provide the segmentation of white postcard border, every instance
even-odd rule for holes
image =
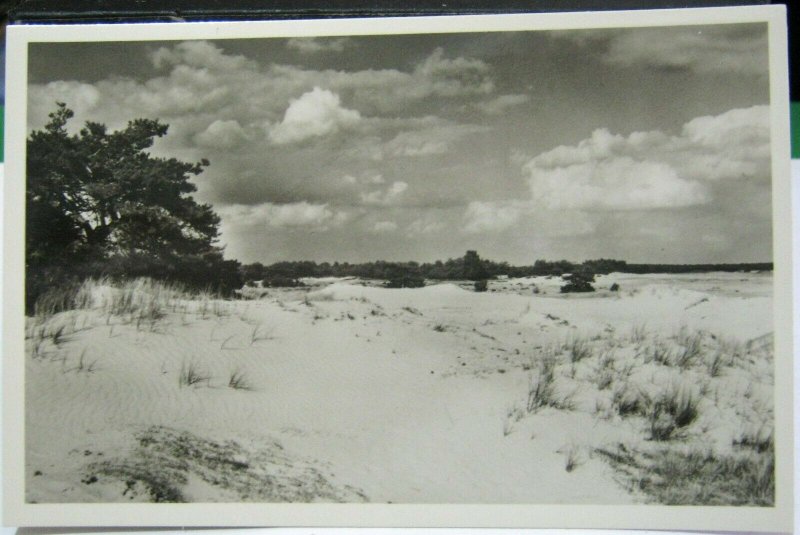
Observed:
[[[792,236],[786,19],[783,5],[648,11],[293,21],[173,23],[102,25],[22,25],[9,27],[7,45],[3,274],[3,423],[4,524],[18,526],[289,526],[528,527],[678,529],[756,531],[791,531],[793,518],[793,407]],[[24,316],[24,192],[27,91],[27,48],[31,42],[130,41],[434,33],[538,30],[740,23],[767,22],[769,29],[773,194],[775,351],[776,505],[770,508],[749,507],[566,505],[254,504],[31,504],[24,501]]]

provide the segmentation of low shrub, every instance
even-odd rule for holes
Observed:
[[[384,286],[387,288],[417,288],[425,286],[425,279],[421,277],[410,275],[404,275],[406,276],[396,277],[391,279],[386,282]]]
[[[594,292],[595,290],[591,283],[594,282],[594,273],[578,270],[572,273],[564,275],[563,278],[567,283],[560,288],[560,293],[577,293]]]
[[[287,277],[272,277],[274,278],[265,279],[262,283],[264,287],[270,287],[274,288],[281,287],[301,287],[306,285],[303,282],[293,278]]]

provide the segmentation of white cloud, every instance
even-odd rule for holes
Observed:
[[[284,144],[302,141],[314,137],[324,136],[335,133],[344,128],[353,127],[361,118],[359,111],[342,108],[339,96],[333,92],[315,87],[312,91],[305,93],[297,99],[292,100],[285,112],[283,120],[269,129],[269,139],[276,144]]]
[[[530,100],[530,96],[526,94],[505,94],[484,102],[477,103],[476,106],[480,111],[489,115],[498,115],[513,107],[521,105],[529,101]]]
[[[395,204],[408,188],[408,184],[403,181],[394,181],[391,186],[384,191],[376,190],[369,192],[362,192],[360,195],[361,200],[364,204],[375,205],[388,205]]]
[[[602,58],[606,63],[627,67],[646,67],[690,70],[702,74],[717,73],[765,75],[769,72],[767,49],[768,50],[766,24],[751,25],[719,25],[712,27],[689,26],[679,27],[579,31],[571,30],[551,33],[554,37],[567,38],[582,46],[602,51]]]
[[[307,90],[315,86],[326,88],[346,97],[349,102],[358,102],[362,111],[385,112],[403,111],[409,103],[422,100],[434,96],[450,98],[490,94],[494,91],[495,85],[488,65],[478,59],[461,57],[446,58],[442,49],[438,48],[410,71],[394,69],[374,69],[355,71],[306,69],[292,65],[271,65],[266,74],[278,83],[272,92],[282,95],[288,90],[296,94],[297,90]]]
[[[749,147],[755,151],[750,155],[769,156],[770,119],[768,106],[754,106],[746,109],[735,109],[716,116],[704,116],[693,119],[684,125],[682,134],[689,140],[702,146],[719,150],[725,150],[733,145],[737,151]]]
[[[419,132],[402,132],[386,144],[385,149],[393,156],[424,156],[447,153],[448,148],[448,142],[442,139],[437,139],[427,133]]]
[[[212,123],[203,131],[194,136],[194,140],[197,144],[205,147],[228,148],[232,148],[246,141],[247,137],[244,131],[237,120],[217,120]]]
[[[28,96],[28,117],[29,125],[42,126],[48,122],[48,114],[55,109],[55,103],[58,101],[67,103],[68,107],[74,111],[78,117],[84,117],[91,114],[102,99],[101,91],[96,87],[92,85],[75,81],[57,81],[42,85],[33,85],[29,87]]]
[[[185,66],[208,68],[218,71],[233,71],[255,67],[255,63],[240,55],[225,54],[221,48],[207,41],[187,41],[176,44],[172,47],[161,47],[152,54],[151,59],[154,66],[159,69],[170,67]]]
[[[347,46],[351,44],[351,40],[347,38],[330,38],[308,37],[290,38],[286,44],[287,48],[295,50],[303,54],[313,54],[325,52],[342,52]]]
[[[419,157],[433,155],[444,154],[449,151],[453,143],[473,133],[484,132],[489,129],[483,126],[464,124],[446,124],[421,125],[415,130],[402,131],[382,146],[382,153],[394,157]]]
[[[375,223],[373,227],[373,231],[377,233],[392,232],[397,230],[398,226],[395,222],[391,221],[380,221]]]
[[[769,110],[767,106],[755,106],[751,108],[731,110],[719,115],[693,119],[684,125],[679,135],[669,135],[659,131],[635,132],[627,136],[613,134],[606,129],[598,129],[589,137],[572,146],[560,146],[530,159],[522,168],[527,172],[533,199],[541,206],[557,209],[626,210],[680,207],[706,203],[711,201],[709,181],[769,178],[770,147],[769,142]]]
[[[423,217],[415,220],[408,225],[407,229],[409,233],[416,234],[433,234],[443,230],[445,226],[443,222],[431,217]]]
[[[318,70],[289,65],[271,64],[261,65],[240,55],[226,53],[221,47],[206,41],[188,41],[157,49],[149,58],[160,72],[144,80],[122,77],[109,77],[93,84],[65,81],[29,85],[29,128],[39,128],[47,122],[47,113],[53,109],[56,100],[65,101],[76,113],[76,125],[88,119],[105,123],[111,128],[122,128],[133,117],[157,117],[171,125],[169,143],[182,134],[188,141],[207,128],[211,120],[236,121],[258,142],[255,130],[266,124],[276,128],[271,140],[278,144],[307,136],[326,135],[344,127],[363,123],[364,128],[379,129],[384,140],[388,131],[415,130],[441,121],[435,118],[399,119],[391,115],[407,115],[408,105],[433,96],[452,97],[486,94],[493,85],[488,66],[481,61],[464,57],[448,58],[439,49],[410,70],[387,69],[377,70]],[[366,143],[362,157],[378,161],[384,156],[374,144]],[[304,107],[310,117],[285,116],[293,104],[299,116]],[[358,109],[342,108],[342,101],[355,103]],[[365,129],[364,135],[376,133]],[[364,120],[365,113],[373,117]]]
[[[526,208],[522,203],[508,202],[488,202],[475,201],[470,202],[465,213],[465,223],[464,230],[470,233],[502,231],[515,225],[523,214]]]
[[[593,161],[554,168],[541,168],[534,164],[526,166],[530,176],[530,185],[534,201],[551,209],[629,210],[680,207],[706,203],[709,199],[708,189],[698,182],[681,179],[672,167],[661,162],[637,161],[625,155],[600,161]]]
[[[494,83],[489,75],[490,67],[482,60],[460,57],[452,59],[444,57],[444,51],[440,46],[421,63],[415,68],[414,73],[418,78],[428,81],[433,93],[443,96],[455,96],[465,94],[488,94],[494,90]]]
[[[336,221],[343,222],[342,216],[330,209],[327,204],[314,204],[304,201],[294,203],[278,204],[268,202],[255,205],[243,205],[239,204],[222,207],[217,209],[223,219],[230,224],[253,226],[267,226],[280,228],[293,227],[317,227]]]

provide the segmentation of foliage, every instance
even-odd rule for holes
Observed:
[[[582,292],[593,292],[595,290],[591,283],[594,282],[594,273],[585,268],[576,268],[574,272],[564,275],[563,277],[566,282],[560,289],[561,293]]]
[[[488,284],[487,280],[484,279],[482,280],[475,281],[474,286],[474,290],[477,292],[486,292],[488,288]]]
[[[473,250],[468,250],[464,257],[464,267],[463,278],[465,279],[477,281],[486,279],[488,275],[485,267],[477,252]]]
[[[573,273],[580,269],[593,275],[608,273],[612,271],[631,273],[677,273],[703,271],[692,265],[628,264],[624,261],[600,259],[576,263],[565,260],[552,261],[536,260],[533,265],[513,266],[506,262],[497,262],[479,257],[468,252],[465,256],[427,263],[378,261],[361,263],[298,261],[284,261],[265,266],[259,263],[243,265],[240,272],[243,279],[249,281],[257,281],[279,277],[294,279],[305,277],[358,277],[370,279],[388,280],[398,276],[398,272],[433,280],[475,280],[492,279],[499,276],[518,277],[545,276],[560,276]],[[771,264],[723,264],[708,267],[716,271],[772,270]],[[483,277],[474,278],[482,272]]]
[[[631,486],[656,503],[668,505],[704,505],[773,506],[775,499],[775,470],[774,451],[756,452],[751,451],[717,454],[709,450],[689,449],[666,449],[651,453],[637,453],[620,446],[617,451],[594,450],[604,457],[628,479]]]
[[[386,288],[417,288],[425,286],[425,280],[426,279],[407,274],[391,278],[385,285]]]
[[[224,260],[221,249],[215,245],[220,221],[209,205],[197,203],[190,194],[197,189],[190,179],[202,172],[210,162],[188,163],[172,158],[154,157],[148,151],[156,139],[166,135],[168,126],[152,119],[134,119],[123,129],[111,132],[103,124],[88,122],[76,135],[68,132],[67,125],[74,114],[64,103],[58,103],[45,129],[31,132],[27,142],[26,238],[27,288],[26,303],[29,310],[39,294],[49,287],[94,276],[130,279],[143,276],[179,281],[190,287],[210,287],[222,291],[230,291],[239,286],[238,263]]]

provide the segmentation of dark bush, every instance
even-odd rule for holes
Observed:
[[[615,282],[610,286],[609,290],[613,292],[617,292],[621,289],[620,288],[619,284]]]
[[[273,277],[262,282],[265,287],[294,287],[305,286],[302,282],[296,279],[287,277]]]
[[[487,280],[483,279],[485,280],[479,280],[474,282],[474,288],[475,292],[486,292],[488,288],[488,284]]]
[[[388,288],[417,288],[425,286],[425,279],[421,277],[410,275],[407,275],[393,278],[386,282],[385,287]]]
[[[576,270],[575,272],[562,276],[566,282],[566,284],[560,287],[560,293],[585,292],[594,292],[595,290],[591,283],[594,282],[594,274],[590,272],[582,270]]]

